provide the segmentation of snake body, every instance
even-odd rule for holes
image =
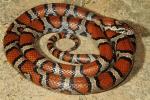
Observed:
[[[85,8],[80,7],[68,4],[60,3],[53,3],[51,4],[46,4],[40,5],[29,10],[25,12],[21,15],[10,25],[4,38],[4,45],[6,56],[9,62],[26,78],[30,80],[36,84],[42,86],[51,90],[58,91],[65,93],[76,94],[87,94],[105,91],[111,89],[116,86],[124,80],[132,69],[134,62],[134,54],[136,49],[135,34],[132,28],[125,23],[112,18],[104,17],[106,16],[99,15]],[[35,48],[35,44],[36,40],[46,34],[55,32],[56,34],[51,37],[48,42],[47,46],[52,55],[62,60],[75,64],[76,65],[59,63],[47,58]],[[72,54],[69,52],[77,49],[80,45],[80,40],[77,35],[88,37],[96,41],[98,45],[97,47],[100,53],[99,55],[89,54]],[[59,50],[55,45],[56,41],[64,38],[68,38],[74,41],[75,45],[68,50],[64,51]]]

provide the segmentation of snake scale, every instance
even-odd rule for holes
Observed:
[[[50,4],[43,4],[33,8],[27,11],[22,14],[10,25],[4,38],[4,46],[6,55],[8,62],[12,64],[24,77],[38,85],[42,86],[51,90],[71,94],[87,94],[101,92],[114,88],[116,86],[124,80],[132,69],[134,62],[134,56],[136,49],[136,44],[135,33],[133,29],[125,23],[112,18],[106,17],[95,13],[85,8],[69,4],[61,3],[52,3]],[[89,54],[72,54],[69,52],[77,49],[80,45],[81,42],[78,36],[79,35],[86,37],[90,37],[91,39],[95,40],[97,44],[97,48],[100,53],[99,55]],[[49,38],[47,45],[47,47],[54,57],[73,64],[65,64],[54,61],[46,57],[35,48],[36,40],[49,33],[57,33]],[[65,38],[70,39],[74,41],[74,46],[66,51],[61,50],[55,45],[57,41]]]

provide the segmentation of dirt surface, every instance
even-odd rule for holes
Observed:
[[[105,16],[112,17],[120,20],[124,20],[126,22],[135,29],[136,33],[137,41],[137,51],[135,59],[135,65],[128,79],[120,86],[112,90],[105,92],[96,94],[86,95],[68,95],[57,93],[52,92],[48,90],[35,85],[22,77],[9,63],[8,65],[4,52],[3,45],[3,38],[5,34],[6,30],[16,17],[18,16],[25,11],[31,8],[40,4],[56,2],[64,2],[64,0],[0,0],[0,100],[150,100],[150,66],[149,68],[150,62],[150,0],[91,0],[91,2],[90,3],[85,5],[85,7]]]

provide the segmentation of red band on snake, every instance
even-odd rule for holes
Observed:
[[[72,5],[60,3],[53,3],[51,4],[46,4],[35,7],[27,11],[21,15],[10,25],[4,38],[4,46],[7,58],[10,63],[22,74],[28,79],[38,85],[42,86],[51,90],[58,91],[65,93],[76,94],[87,94],[105,91],[111,89],[116,86],[124,80],[132,69],[134,61],[134,54],[136,49],[135,34],[132,28],[125,23],[112,18],[105,17],[97,14],[87,9],[80,7]],[[49,40],[47,46],[52,55],[58,58],[67,62],[75,64],[76,65],[59,63],[47,58],[35,48],[35,44],[36,40],[46,34],[54,32],[59,33],[52,36]],[[78,48],[81,42],[77,35],[88,37],[95,40],[98,45],[97,47],[100,53],[99,55],[89,54],[72,54],[69,52]],[[62,51],[57,48],[55,44],[57,40],[67,38],[73,40],[75,44],[73,47],[66,51]]]

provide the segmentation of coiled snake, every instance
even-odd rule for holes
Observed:
[[[60,3],[54,3],[48,4],[40,5],[29,10],[25,12],[21,15],[10,25],[4,38],[4,45],[6,56],[9,62],[20,72],[28,79],[36,84],[55,91],[59,91],[64,93],[77,94],[86,94],[100,92],[108,90],[114,87],[123,81],[127,76],[131,70],[133,66],[134,61],[135,45],[135,37],[133,29],[125,23],[112,18],[105,17],[97,14],[84,8],[68,4]],[[52,36],[49,40],[47,46],[52,55],[58,58],[67,62],[74,63],[74,65],[70,64],[65,64],[56,62],[43,56],[35,47],[35,43],[37,39],[48,33],[54,33],[52,32],[59,33]],[[99,55],[89,54],[71,54],[70,51],[77,49],[80,45],[80,40],[77,35],[88,37],[95,40],[98,44]],[[57,48],[55,44],[58,39],[68,38],[74,41],[75,45],[67,51],[62,51]]]

